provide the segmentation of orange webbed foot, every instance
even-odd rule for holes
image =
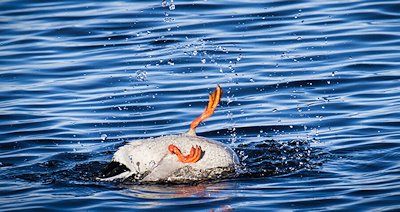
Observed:
[[[177,155],[179,161],[183,163],[195,163],[201,159],[202,154],[202,150],[200,146],[196,145],[196,147],[191,146],[190,153],[187,155],[186,156],[182,154],[179,148],[172,144],[168,146],[168,148],[169,152]]]

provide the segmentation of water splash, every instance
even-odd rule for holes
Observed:
[[[315,169],[321,166],[324,161],[328,158],[329,154],[323,151],[320,148],[312,147],[309,141],[305,140],[293,140],[285,142],[279,142],[275,140],[266,140],[259,142],[254,142],[239,144],[235,150],[239,156],[241,162],[244,166],[243,171],[240,175],[242,177],[260,177],[286,174],[301,170],[308,170]]]

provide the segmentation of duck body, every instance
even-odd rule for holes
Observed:
[[[204,111],[200,116],[193,120],[186,134],[172,135],[133,141],[119,148],[106,168],[101,176],[101,180],[115,180],[137,182],[143,183],[150,182],[164,182],[177,183],[219,179],[234,176],[238,170],[239,164],[238,157],[230,147],[224,144],[211,140],[196,135],[195,129],[200,123],[213,114],[222,96],[222,88],[218,85],[213,93],[209,94],[209,101]]]
[[[105,170],[103,180],[118,180],[136,182],[166,182],[175,183],[199,181],[205,180],[226,178],[235,175],[239,165],[238,157],[230,147],[226,145],[200,136],[184,134],[172,135],[133,141],[119,148],[113,157],[111,162]],[[201,147],[201,156],[199,160],[194,163],[183,163],[178,160],[177,156],[168,151],[168,148],[171,144],[180,148],[183,154],[189,154],[191,147],[196,146]]]

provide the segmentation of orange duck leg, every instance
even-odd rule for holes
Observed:
[[[196,135],[195,130],[198,125],[213,114],[216,108],[220,101],[222,94],[222,90],[221,88],[218,84],[217,86],[213,93],[209,95],[209,101],[207,106],[202,114],[194,120],[192,122],[189,130],[186,134],[194,136]],[[185,156],[181,153],[180,149],[174,145],[170,144],[168,147],[169,152],[177,155],[179,161],[183,162],[184,163],[195,163],[200,160],[202,155],[202,151],[201,147],[196,145],[196,147],[192,146],[189,154]]]

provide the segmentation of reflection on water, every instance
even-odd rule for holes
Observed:
[[[131,195],[138,198],[151,199],[167,199],[176,198],[189,197],[193,196],[202,198],[203,197],[207,197],[216,196],[212,194],[217,194],[219,190],[224,189],[229,189],[233,188],[228,184],[220,183],[216,185],[214,184],[183,185],[125,185],[127,184],[121,185],[123,188],[127,188],[127,195]]]
[[[397,210],[399,184],[399,84],[399,4],[394,1],[219,1],[113,1],[91,2],[6,0],[0,2],[0,87],[0,210],[128,210],[132,209],[205,211],[212,210]],[[226,90],[218,111],[198,129],[200,135],[231,145],[240,156],[246,171],[236,179],[179,186],[165,185],[125,185],[95,181],[95,176],[108,162],[117,148],[131,140],[185,132],[192,119],[201,113],[208,99],[204,94],[211,91],[218,83]]]
[[[169,206],[177,203],[169,202],[170,201],[165,202],[162,200],[175,199],[178,204],[181,200],[192,199],[189,201],[184,201],[181,209],[185,208],[190,209],[195,205],[207,204],[210,200],[215,201],[229,201],[230,196],[222,192],[224,191],[234,189],[234,185],[230,183],[224,183],[222,182],[218,184],[211,184],[205,183],[197,185],[125,185],[121,186],[124,188],[124,193],[129,196],[140,199],[149,200],[153,200],[139,206],[136,208],[143,209],[150,209],[156,207],[160,207]],[[209,210],[222,211],[229,211],[235,209],[229,205],[215,205],[215,207]]]

